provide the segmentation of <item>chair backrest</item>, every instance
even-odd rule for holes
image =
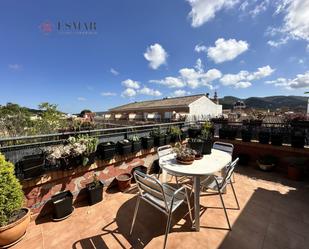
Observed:
[[[138,187],[140,196],[143,197],[148,202],[159,209],[164,212],[168,212],[168,207],[163,187],[161,183],[156,178],[143,173],[139,171],[135,171],[134,174],[133,174]]]
[[[231,155],[233,154],[234,146],[233,144],[229,143],[219,142],[215,142],[213,145],[213,149],[215,149],[223,151],[229,153]]]
[[[240,158],[236,158],[232,163],[230,163],[226,173],[222,182],[221,181],[220,189],[224,188],[226,185],[226,184],[230,182],[232,174],[233,174],[234,170],[238,163],[239,159]]]
[[[171,145],[163,145],[165,146],[161,146],[157,148],[158,157],[160,158],[161,157],[166,155],[171,154],[173,153],[173,149]]]

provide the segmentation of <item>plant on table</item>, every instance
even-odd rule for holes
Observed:
[[[197,153],[196,151],[190,148],[183,146],[179,143],[177,143],[174,149],[174,150],[176,154],[176,158],[179,162],[192,163],[194,160]]]

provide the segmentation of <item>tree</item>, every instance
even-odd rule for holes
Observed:
[[[61,128],[65,125],[66,121],[62,118],[62,113],[57,109],[58,107],[57,105],[48,103],[49,102],[44,102],[39,105],[39,109],[42,111],[41,116],[36,122],[34,129],[36,134],[44,134],[54,132]]]
[[[8,103],[4,106],[0,106],[0,134],[3,136],[16,136],[27,135],[29,132],[28,128],[32,126],[33,126],[33,122],[31,120],[31,114],[28,110],[27,108],[21,107],[18,104]]]
[[[88,109],[85,109],[81,111],[80,116],[82,117],[87,113],[92,113],[92,111]]]

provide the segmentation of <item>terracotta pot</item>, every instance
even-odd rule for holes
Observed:
[[[126,174],[122,174],[116,177],[118,184],[118,186],[119,190],[123,192],[124,191],[130,187],[132,176],[130,173],[124,173]]]
[[[290,180],[299,181],[301,180],[302,172],[303,171],[299,168],[292,166],[288,166],[288,177]]]
[[[20,219],[12,223],[2,227],[0,227],[0,247],[4,247],[7,246],[12,245],[19,242],[20,239],[25,235],[26,231],[27,228],[30,222],[30,209],[26,208],[21,208],[26,211],[26,215]]]

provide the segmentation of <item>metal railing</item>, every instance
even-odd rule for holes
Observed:
[[[173,122],[171,123],[153,124],[130,126],[111,128],[88,130],[72,132],[68,132],[27,136],[14,137],[0,138],[0,150],[8,159],[14,163],[18,161],[23,157],[29,155],[38,153],[42,151],[43,149],[53,145],[64,143],[70,136],[87,135],[98,138],[100,142],[105,142],[109,141],[116,142],[123,139],[130,138],[130,136],[137,135],[141,137],[149,135],[151,131],[153,131],[159,128],[165,133],[169,127],[174,126],[178,126],[181,128],[187,127],[191,124],[188,122]]]

